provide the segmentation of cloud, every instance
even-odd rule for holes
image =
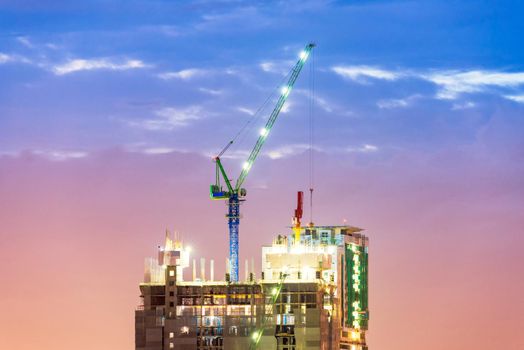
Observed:
[[[215,32],[224,31],[228,32],[233,31],[247,31],[262,28],[274,23],[274,19],[263,14],[257,6],[240,6],[226,11],[203,14],[201,23],[196,23],[193,27],[198,31],[211,31]],[[216,4],[216,1],[211,2]]]
[[[177,150],[173,148],[163,147],[154,147],[150,148],[146,148],[141,151],[141,153],[148,155],[157,155],[173,153]]]
[[[381,109],[390,109],[402,107],[407,107],[409,102],[405,99],[383,99],[385,100],[380,100],[377,102],[377,106]]]
[[[166,36],[171,37],[176,37],[182,35],[181,29],[172,25],[147,25],[138,28],[140,31],[148,33],[159,33]]]
[[[281,113],[285,114],[290,112],[293,105],[294,104],[289,101],[290,100],[286,100],[281,109],[280,112]]]
[[[135,143],[131,143],[124,146],[125,151],[131,153],[137,153],[145,155],[152,155],[150,156],[169,154],[177,152],[178,153],[187,153],[188,151],[184,149],[167,146],[158,145],[150,144],[146,142],[137,142]]]
[[[304,152],[309,149],[309,144],[290,144],[292,145],[287,145],[267,151],[263,154],[271,159],[279,159],[288,157],[296,155]]]
[[[507,99],[520,103],[524,103],[524,94],[520,95],[505,95],[504,97]]]
[[[13,63],[23,63],[30,64],[31,62],[30,60],[25,57],[19,55],[15,55],[7,54],[0,52],[0,64]]]
[[[513,73],[492,71],[474,70],[470,71],[445,71],[428,74],[423,74],[419,76],[441,87],[437,94],[437,98],[442,99],[454,99],[463,93],[467,93],[484,92],[489,87],[510,88],[517,87],[524,84],[524,72],[517,72]]]
[[[475,103],[470,101],[467,101],[463,103],[454,103],[452,106],[452,110],[461,110],[474,108],[476,105]]]
[[[295,62],[290,60],[279,60],[277,61],[264,61],[260,63],[259,62],[259,66],[264,72],[275,73],[279,74],[284,75],[284,76],[288,74],[292,67]]]
[[[166,72],[159,74],[158,73],[158,77],[164,80],[176,79],[187,80],[197,77],[205,75],[209,72],[206,70],[195,68],[189,68],[191,69],[186,69],[175,72]]]
[[[29,38],[21,36],[22,37],[17,37],[16,39],[19,43],[28,48],[33,48],[34,46],[29,39]]]
[[[250,150],[233,150],[229,149],[219,158],[224,159],[230,159],[239,160],[237,159],[243,160],[247,159],[250,153]],[[203,155],[207,157],[213,158],[218,154],[217,150],[212,151],[214,152],[203,152]]]
[[[229,75],[240,75],[241,73],[238,68],[234,68],[231,67],[223,69],[223,73]]]
[[[323,98],[315,95],[313,99],[316,104],[325,111],[329,113],[333,111],[333,110],[330,104]]]
[[[137,69],[146,67],[146,64],[139,60],[128,60],[120,62],[112,61],[108,59],[75,59],[63,64],[53,66],[52,71],[57,75],[63,75],[72,73],[80,71],[99,70],[107,70],[120,71],[132,69]]]
[[[134,121],[129,123],[130,125],[148,130],[172,130],[186,126],[192,121],[201,119],[202,109],[198,106],[191,106],[184,108],[178,108],[168,107],[155,111],[157,118],[144,120],[138,122]]]
[[[313,95],[313,102],[322,109],[327,112],[330,113],[334,110],[330,103],[327,102],[327,100],[317,95]],[[311,98],[311,93],[309,90],[301,89],[295,89],[294,92],[295,94],[299,94],[304,96],[308,98]]]
[[[213,89],[200,87],[198,90],[204,93],[206,93],[214,96],[218,96],[223,94],[223,91],[218,89]]]
[[[194,78],[207,77],[211,75],[223,74],[228,75],[238,75],[239,73],[237,69],[231,68],[204,69],[199,68],[190,68],[177,71],[170,71],[161,73],[157,75],[160,79],[167,80],[175,79],[186,80],[190,80]],[[209,89],[201,88],[201,91],[208,92],[216,92],[219,90],[213,90]]]
[[[255,113],[255,111],[251,109],[244,107],[240,106],[235,109],[238,111],[244,113],[248,115],[253,116]]]
[[[79,159],[87,157],[88,153],[84,151],[75,151],[53,150],[32,150],[31,153],[45,158],[52,161],[64,161],[74,159]]]
[[[5,157],[18,158],[29,155],[36,156],[52,161],[64,161],[77,159],[81,159],[86,157],[90,154],[86,151],[74,150],[64,150],[42,149],[29,149],[31,150],[11,151],[0,151],[0,157]]]
[[[224,154],[220,156],[220,159],[225,160],[223,159],[238,160],[243,160],[243,161],[247,159],[251,151],[252,150],[242,149],[233,149],[229,148]],[[215,149],[211,150],[197,152],[204,157],[214,159],[221,150],[222,149]]]
[[[60,49],[60,46],[56,44],[52,43],[47,43],[46,42],[45,47],[49,49],[56,50]]]
[[[266,72],[270,72],[273,71],[274,64],[272,63],[274,62],[263,62],[259,64],[259,65],[262,70]]]
[[[281,147],[269,150],[263,154],[271,159],[280,159],[289,157],[297,155],[305,152],[309,150],[310,146],[307,144],[292,144],[288,145],[285,145]],[[363,144],[363,145],[356,147],[338,148],[340,147],[332,148],[326,148],[317,146],[313,146],[313,150],[317,152],[340,153],[373,153],[379,151],[379,147],[375,145],[369,144]]]
[[[359,83],[367,83],[368,79],[374,79],[391,81],[399,79],[403,75],[400,73],[386,70],[370,66],[361,65],[359,66],[335,66],[331,68],[331,70],[342,77],[346,79],[352,80]]]
[[[353,153],[369,153],[378,151],[380,149],[376,146],[371,144],[364,144],[364,145],[357,147],[349,147],[345,150],[348,152]]]
[[[12,57],[11,56],[6,54],[0,53],[0,64],[5,63],[6,63],[12,60]]]
[[[446,99],[450,100],[458,98],[461,94],[472,93],[486,92],[495,88],[502,89],[515,88],[524,85],[524,72],[511,72],[480,70],[436,70],[427,72],[421,71],[412,71],[408,70],[394,71],[365,65],[357,66],[341,66],[332,66],[330,70],[346,79],[365,84],[369,82],[369,79],[374,79],[392,81],[402,79],[414,79],[426,81],[436,85],[438,89],[436,95],[436,99]],[[402,100],[383,100],[379,102],[379,108],[386,108],[403,107],[409,104]]]
[[[387,109],[402,108],[410,106],[413,102],[415,100],[421,97],[420,95],[416,94],[400,99],[386,99],[380,100],[377,102],[377,106],[381,109]]]

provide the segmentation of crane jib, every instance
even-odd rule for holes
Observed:
[[[244,166],[235,186],[235,190],[239,190],[245,180],[247,175],[267,138],[268,133],[272,128],[283,106],[301,71],[310,52],[314,45],[310,43],[303,52],[303,54],[292,70],[292,73],[286,85],[282,89],[280,97],[265,126],[264,131],[259,137]]]
[[[210,186],[210,195],[211,199],[228,199],[232,194],[237,193],[242,196],[245,191],[240,191],[241,187],[245,180],[260,151],[266,140],[268,135],[277,119],[308,57],[315,44],[309,43],[301,53],[299,59],[292,69],[290,76],[286,84],[282,88],[281,93],[273,110],[248,158],[244,163],[241,173],[237,179],[234,187],[232,187],[232,179],[227,176],[219,158],[229,149],[233,142],[232,140],[228,143],[215,159],[217,178],[215,184]],[[220,183],[220,174],[228,188],[226,191],[222,190]]]

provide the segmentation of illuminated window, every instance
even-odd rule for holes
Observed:
[[[172,349],[174,348],[174,343],[170,342],[169,344],[169,348]]]
[[[229,329],[229,334],[239,335],[238,334],[238,330],[237,326],[230,326]]]
[[[181,334],[189,334],[189,327],[185,326],[181,327],[180,332],[181,330]]]
[[[169,338],[174,338],[174,333],[172,332],[169,333]]]
[[[169,272],[169,276],[172,277],[176,276],[175,275],[175,271],[174,270],[170,270]]]

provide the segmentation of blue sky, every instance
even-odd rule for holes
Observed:
[[[522,29],[521,6],[516,3],[413,1],[291,1],[287,2],[201,1],[176,2],[160,1],[91,1],[79,3],[27,1],[6,2],[2,5],[0,15],[0,152],[13,156],[25,151],[58,158],[83,157],[98,150],[117,147],[131,152],[164,153],[174,150],[213,154],[250,118],[250,113],[260,107],[295,61],[299,51],[309,41],[315,41],[315,92],[316,148],[320,151],[339,153],[362,153],[380,160],[406,148],[427,151],[473,143],[496,111],[507,115],[507,121],[522,126],[520,115],[524,104],[524,54],[520,44]],[[307,141],[307,114],[309,69],[306,67],[266,149],[266,155],[289,155],[302,152]],[[256,129],[236,151],[243,155],[256,136]]]
[[[214,180],[215,168],[210,158],[230,140],[281,82],[309,40],[318,43],[245,183],[249,197],[242,207],[240,258],[260,258],[260,246],[269,243],[276,233],[287,233],[296,200],[296,191],[309,189],[308,166],[310,63],[314,62],[315,188],[314,223],[332,225],[347,223],[365,228],[370,240],[370,295],[371,315],[369,344],[372,349],[495,349],[503,342],[506,349],[523,349],[521,328],[524,313],[522,267],[524,188],[524,26],[522,2],[498,1],[136,1],[0,1],[0,269],[3,279],[0,343],[15,349],[128,349],[133,347],[133,310],[136,305],[144,257],[155,253],[167,227],[176,229],[199,256],[216,259],[217,275],[224,271],[228,243],[224,204],[209,200],[209,184]],[[230,175],[236,176],[271,109],[267,108],[227,154],[224,164]],[[26,303],[35,298],[34,285],[39,284],[38,303]],[[19,318],[35,312],[43,317]],[[86,338],[85,329],[98,336]],[[410,337],[397,337],[408,329]]]

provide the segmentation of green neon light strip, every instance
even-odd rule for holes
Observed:
[[[346,244],[346,263],[347,297],[348,303],[347,320],[346,324],[353,328],[362,329],[367,327],[369,317],[368,312],[368,255],[365,247],[352,244]]]

